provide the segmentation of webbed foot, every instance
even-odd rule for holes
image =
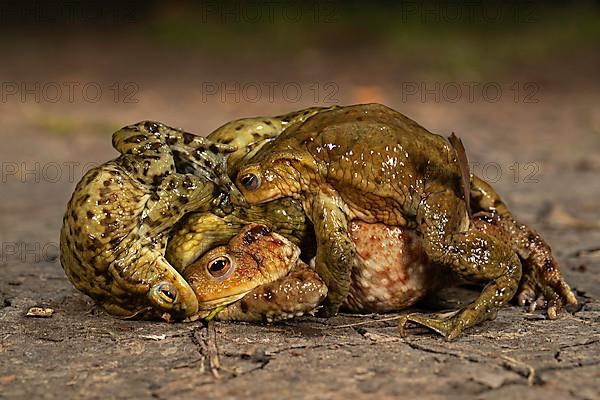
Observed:
[[[443,336],[447,341],[451,341],[455,339],[467,328],[473,325],[475,321],[480,319],[476,312],[467,308],[457,312],[454,312],[449,315],[437,317],[428,317],[421,314],[413,313],[402,316],[399,321],[398,325],[401,337],[406,337],[405,325],[409,322],[423,326],[432,330]],[[496,315],[495,310],[490,312],[486,319],[491,320],[495,319]]]

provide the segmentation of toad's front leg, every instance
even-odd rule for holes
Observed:
[[[317,249],[315,262],[316,270],[327,285],[329,292],[323,308],[323,316],[330,316],[336,314],[348,295],[351,282],[351,272],[358,261],[356,248],[348,232],[348,224],[347,213],[343,210],[344,202],[334,190],[320,191],[306,202],[305,209],[314,226],[317,243]]]
[[[133,244],[123,256],[113,262],[109,267],[109,271],[120,287],[132,293],[145,294],[148,302],[151,306],[151,310],[146,310],[141,316],[162,316],[169,320],[173,319],[181,319],[196,313],[198,309],[198,302],[195,294],[191,287],[183,278],[168,262],[160,252],[153,249],[150,244]],[[113,301],[109,300],[105,306],[110,309]]]
[[[521,276],[521,264],[517,255],[508,244],[479,230],[472,223],[461,232],[461,222],[466,216],[465,204],[448,189],[439,191],[432,190],[420,206],[417,219],[420,223],[419,229],[423,233],[425,250],[432,261],[448,266],[461,276],[469,280],[487,282],[478,298],[472,303],[449,318],[430,318],[419,315],[410,314],[401,319],[399,325],[403,335],[406,321],[411,321],[427,327],[443,335],[448,340],[453,340],[464,330],[486,320],[494,319],[498,309],[510,301],[517,289]]]
[[[192,211],[205,212],[210,210],[218,205],[219,197],[215,195],[219,192],[216,185],[194,175],[188,174],[173,174],[164,179],[156,190],[150,197],[146,205],[146,211],[142,219],[141,235],[150,235],[169,230],[187,213]]]

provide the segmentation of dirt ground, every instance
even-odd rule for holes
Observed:
[[[471,76],[433,78],[402,72],[401,66],[371,62],[357,65],[350,56],[331,57],[309,51],[272,64],[221,64],[207,53],[179,55],[166,50],[152,57],[155,67],[139,72],[149,55],[131,45],[96,46],[92,52],[83,40],[57,46],[31,46],[27,52],[4,42],[10,63],[0,65],[3,82],[17,83],[17,95],[5,85],[0,106],[1,164],[0,213],[0,399],[43,398],[289,398],[332,399],[355,398],[439,398],[600,399],[600,207],[600,91],[586,80],[598,72],[598,62],[569,65],[567,70],[540,68],[491,80]],[[116,156],[109,143],[113,129],[143,119],[157,119],[204,135],[230,119],[251,115],[279,113],[316,104],[380,101],[412,117],[432,131],[448,135],[453,131],[463,138],[474,171],[492,181],[519,219],[536,227],[552,245],[567,280],[577,292],[581,307],[552,321],[514,306],[501,309],[496,320],[479,325],[451,344],[425,330],[411,329],[408,338],[400,338],[393,315],[342,315],[328,320],[308,317],[273,325],[214,323],[214,331],[201,324],[127,321],[110,317],[72,287],[64,275],[58,259],[58,235],[65,206],[76,183],[88,167]],[[471,288],[445,291],[422,307],[456,308],[477,293]],[[54,103],[49,82],[78,82],[72,102],[65,90]],[[27,310],[35,306],[53,308],[54,314],[48,318],[26,317]],[[264,90],[255,102],[252,83],[264,87],[270,82],[278,82],[272,100]],[[79,90],[92,81],[104,91],[99,100]],[[466,82],[479,82],[473,99],[467,98]],[[501,90],[501,97],[480,91],[485,84]],[[302,88],[300,97],[280,89],[286,85]],[[457,86],[464,88],[457,100],[449,91]],[[32,93],[23,95],[22,82],[33,86]],[[116,92],[111,87],[117,82],[122,87]]]

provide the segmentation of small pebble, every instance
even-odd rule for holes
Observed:
[[[31,307],[27,312],[25,316],[28,317],[46,318],[50,318],[53,314],[55,309],[49,308],[35,307]]]

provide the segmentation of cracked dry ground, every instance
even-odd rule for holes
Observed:
[[[374,322],[387,316],[362,316],[342,315],[332,319],[304,318],[276,325],[214,323],[214,332],[200,324],[174,324],[120,320],[107,315],[71,287],[60,268],[55,245],[65,204],[75,184],[66,177],[56,182],[12,178],[2,181],[0,233],[4,247],[0,268],[0,398],[76,397],[81,398],[243,398],[428,398],[491,398],[600,399],[600,213],[598,209],[600,161],[599,117],[594,97],[565,105],[548,98],[538,104],[472,104],[461,112],[439,105],[388,103],[438,132],[454,130],[462,135],[473,164],[493,161],[502,167],[504,174],[495,184],[518,217],[538,228],[553,247],[569,283],[576,289],[582,306],[575,314],[564,314],[556,321],[547,321],[540,313],[529,314],[517,306],[502,308],[496,320],[478,326],[451,344],[428,332],[412,328],[407,339],[400,338],[394,320]],[[52,135],[38,128],[15,127],[3,131],[2,159],[25,163],[100,162],[113,156],[108,135],[81,134],[72,136]],[[470,287],[443,292],[429,304],[454,308],[477,293]],[[516,161],[522,165],[532,161],[537,166],[536,181],[517,179],[507,171]],[[28,318],[24,315],[31,306],[47,306],[56,310],[52,318]],[[218,116],[224,120],[236,117],[225,113]],[[29,245],[29,251],[15,251]]]

